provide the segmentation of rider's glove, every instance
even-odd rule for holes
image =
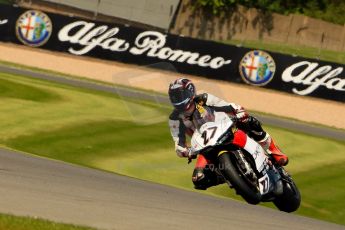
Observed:
[[[246,122],[249,116],[249,115],[245,110],[243,107],[240,107],[236,109],[235,114],[236,118],[241,122]]]
[[[189,148],[184,147],[177,144],[175,146],[175,150],[178,156],[181,157],[188,157],[190,152]]]
[[[188,158],[191,159],[196,159],[197,155],[197,153],[192,151],[191,147],[190,149],[189,147]]]

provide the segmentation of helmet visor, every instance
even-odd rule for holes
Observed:
[[[182,111],[183,111],[188,108],[193,98],[193,94],[190,91],[186,90],[176,89],[169,94],[171,103],[177,110]]]

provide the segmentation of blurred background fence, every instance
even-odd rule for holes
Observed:
[[[337,56],[339,51],[345,51],[345,25],[335,24],[321,20],[302,15],[295,14],[285,15],[257,10],[253,8],[238,7],[235,11],[231,11],[218,15],[214,15],[199,8],[193,8],[190,0],[182,0],[176,19],[174,26],[170,31],[176,34],[183,34],[184,36],[200,38],[210,40],[214,40],[250,46],[266,46],[271,43],[274,50],[284,52],[284,49],[294,49],[296,55],[300,53],[305,53],[317,58],[321,58],[325,50],[332,52],[327,52],[323,55],[333,55]],[[343,54],[338,57],[334,57],[338,63],[345,61]],[[314,49],[307,49],[309,47]]]
[[[189,37],[223,42],[247,47],[264,49],[272,51],[325,60],[341,63],[345,63],[345,26],[328,22],[297,14],[284,15],[270,12],[265,12],[251,8],[239,7],[235,10],[216,15],[194,6],[192,0],[68,0],[13,0],[19,5],[27,7],[68,14],[98,20],[133,25],[143,28],[156,30]]]
[[[129,22],[136,22],[145,25],[164,30],[168,30],[172,21],[180,0],[81,0],[17,0],[16,3],[23,6],[47,9],[51,11],[67,12],[74,15],[84,16],[88,16],[94,19],[107,19],[108,22],[113,17],[119,20],[123,20]]]

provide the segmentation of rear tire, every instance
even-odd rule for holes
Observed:
[[[245,179],[242,177],[244,177],[233,163],[231,159],[230,151],[229,153],[224,153],[218,157],[219,162],[221,171],[221,172],[225,178],[225,179],[229,181],[236,191],[239,194],[250,204],[254,204],[254,205],[259,203],[261,199],[261,195],[259,190],[255,191],[254,192],[255,189],[246,183]]]
[[[301,202],[301,198],[300,193],[297,187],[293,181],[292,180],[289,182],[283,181],[283,194],[275,199],[273,202],[278,209],[282,211],[290,213],[296,211],[299,207]]]

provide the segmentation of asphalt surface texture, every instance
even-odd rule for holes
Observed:
[[[179,189],[92,169],[82,167],[62,162],[37,157],[2,149],[0,153],[0,212],[41,217],[55,221],[95,227],[102,229],[196,229],[236,229],[275,230],[279,229],[310,230],[344,230],[345,226],[330,223],[283,212],[260,206],[255,206],[229,199],[223,199],[189,191]]]
[[[273,230],[280,229],[312,230],[325,229],[345,229],[345,226],[330,223],[283,212],[260,206],[255,206],[229,199],[224,199],[135,179],[111,173],[29,155],[0,148],[0,213],[8,213],[18,215],[38,217],[65,223],[70,223],[105,229],[239,229]],[[48,74],[0,66],[0,72],[19,74],[85,88],[115,93],[125,97],[139,98],[154,101],[158,103],[168,103],[167,97],[160,95],[154,95],[141,91],[106,85]],[[290,126],[299,131],[310,132],[315,135],[344,139],[343,132],[335,130],[316,127],[309,129],[307,125],[300,123],[294,124],[282,119],[267,117],[266,123],[282,127]]]
[[[21,69],[0,64],[0,72],[22,75],[33,78],[46,80],[60,83],[83,88],[117,94],[118,95],[124,98],[132,98],[146,100],[161,104],[170,104],[168,97],[165,95],[128,88],[119,86],[97,83],[92,81],[74,78],[69,78],[65,76],[56,74],[39,72],[25,69]],[[296,131],[316,136],[338,140],[345,141],[345,131],[326,127],[308,124],[294,120],[266,115],[252,113],[264,124],[265,124],[287,129],[292,131]]]

